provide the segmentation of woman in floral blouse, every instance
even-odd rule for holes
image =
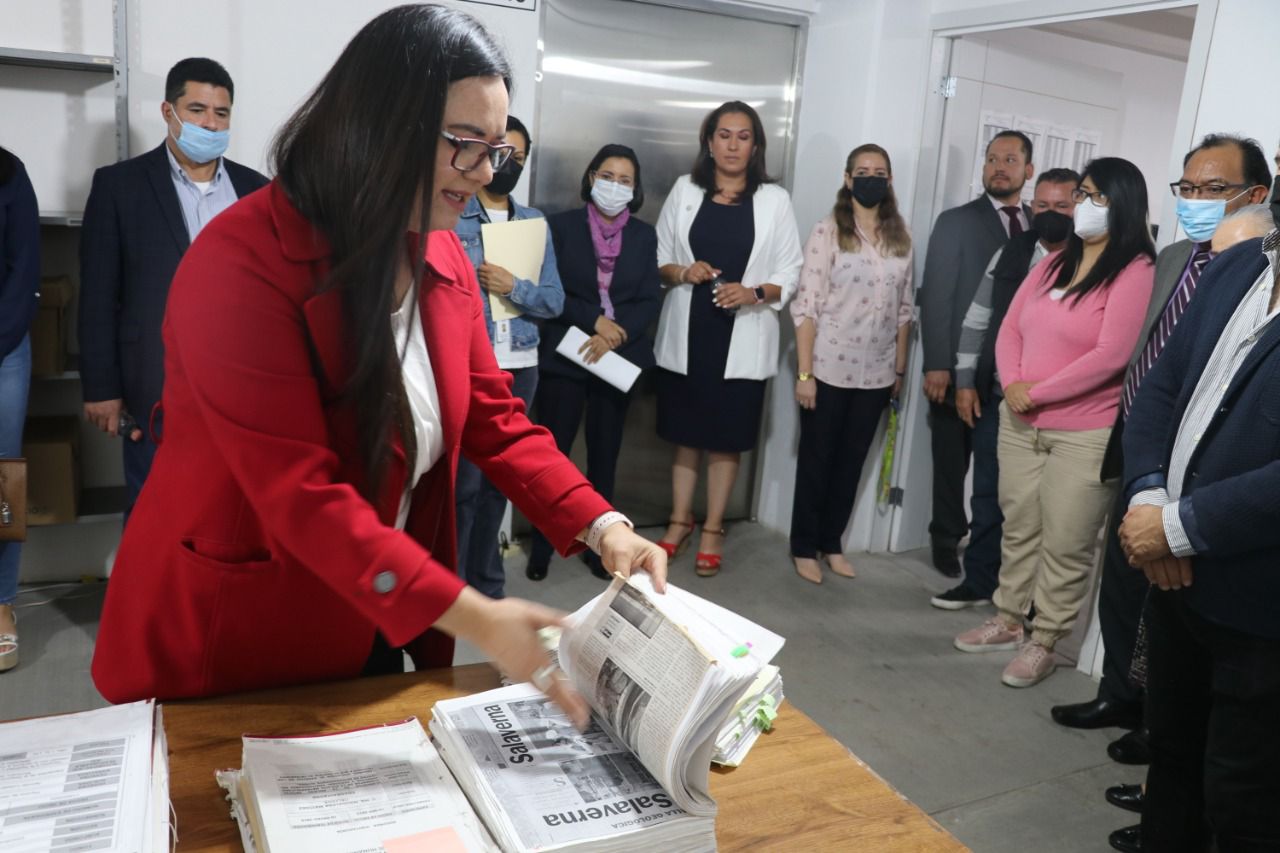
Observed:
[[[832,212],[815,226],[804,248],[804,265],[795,299],[789,308],[795,322],[799,373],[795,385],[801,425],[790,539],[797,574],[812,583],[822,583],[821,557],[838,576],[854,577],[854,570],[842,552],[841,538],[852,511],[862,468],[885,406],[898,394],[905,370],[913,301],[911,237],[895,202],[889,154],[878,145],[866,144],[851,151]]]

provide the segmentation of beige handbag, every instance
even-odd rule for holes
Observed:
[[[13,541],[20,542],[26,540],[27,516],[27,461],[23,458],[0,458],[0,542]]]

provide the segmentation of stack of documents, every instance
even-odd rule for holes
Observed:
[[[617,578],[607,591],[573,615],[557,649],[559,665],[593,710],[590,728],[581,734],[542,693],[526,683],[436,704],[430,726],[444,759],[503,850],[581,850],[585,851],[714,850],[716,805],[709,792],[709,765],[719,734],[784,639],[736,614],[669,584],[666,595],[655,594],[648,576],[640,572],[627,581]]]
[[[159,853],[170,850],[170,822],[167,751],[160,709],[150,700],[86,712],[0,724],[0,849],[9,853],[35,853],[39,851],[107,851]]]
[[[243,737],[242,769],[218,771],[217,781],[228,793],[246,853],[357,853],[361,851],[448,851],[488,853],[497,849],[415,717],[401,722],[340,733],[293,737]]]
[[[733,767],[739,766],[761,733],[771,729],[778,710],[783,700],[783,684],[778,667],[770,665],[763,668],[756,680],[744,695],[717,736],[712,757],[713,763]]]

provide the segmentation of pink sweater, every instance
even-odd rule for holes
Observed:
[[[1125,371],[1137,342],[1153,288],[1154,266],[1143,256],[1130,263],[1106,289],[1095,289],[1077,303],[1073,293],[1055,300],[1048,287],[1048,266],[1060,253],[1051,254],[1037,264],[1017,291],[1000,328],[996,345],[997,366],[1002,383],[1033,382],[1029,393],[1035,407],[1021,418],[1036,428],[1086,431],[1114,425]]]

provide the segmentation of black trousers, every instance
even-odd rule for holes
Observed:
[[[581,378],[549,373],[542,371],[535,396],[535,420],[551,432],[559,449],[566,455],[570,453],[585,411],[585,435],[587,454],[587,478],[599,494],[609,501],[613,499],[617,459],[621,448],[626,412],[630,402],[630,396],[596,377],[584,374]],[[529,566],[545,567],[549,564],[554,548],[542,534],[534,529]]]
[[[1149,657],[1147,717],[1152,758],[1148,773],[1142,824],[1143,845],[1145,850],[1202,853],[1212,836],[1220,853],[1258,853],[1280,849],[1280,640],[1252,636],[1209,622],[1190,609],[1181,592],[1152,590],[1148,618]]]
[[[1143,691],[1131,684],[1129,677],[1142,609],[1150,585],[1143,572],[1130,566],[1120,544],[1118,531],[1129,506],[1124,491],[1120,488],[1108,524],[1098,604],[1099,622],[1104,644],[1103,674],[1098,689],[1098,697],[1110,701],[1136,705],[1143,701]]]
[[[972,430],[960,419],[954,404],[953,389],[948,388],[948,399],[941,404],[929,402],[929,420],[933,468],[932,517],[929,527],[931,539],[953,546],[968,533],[969,526],[964,503],[964,487],[973,448]]]
[[[796,557],[814,558],[819,554],[842,553],[841,538],[852,512],[863,465],[883,412],[891,397],[891,387],[876,389],[850,389],[833,386],[815,379],[817,388],[815,409],[800,409],[800,434],[790,536],[791,554]]]

